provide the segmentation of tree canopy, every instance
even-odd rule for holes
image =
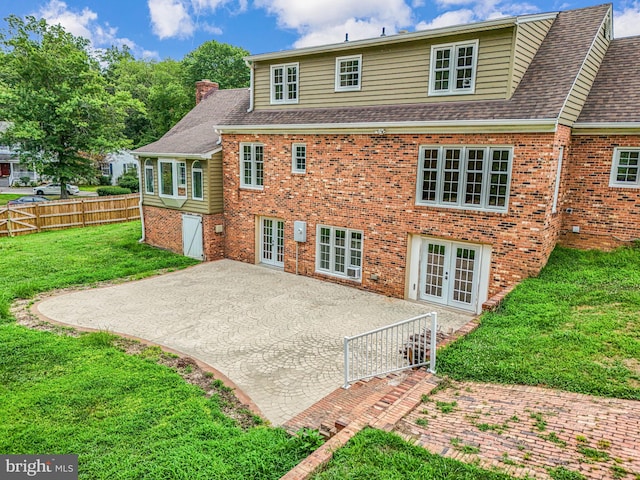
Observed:
[[[196,81],[207,79],[218,82],[221,89],[249,87],[250,71],[243,59],[249,52],[239,47],[221,43],[212,40],[204,43],[184,57],[183,62],[187,84],[194,85]]]
[[[36,165],[40,172],[63,183],[62,196],[66,196],[64,185],[75,178],[94,174],[95,168],[91,156],[117,150],[129,146],[131,142],[123,135],[127,112],[138,107],[130,94],[122,90],[109,94],[98,62],[88,53],[88,41],[72,35],[59,26],[50,26],[45,21],[30,17],[23,19],[16,16],[6,18],[8,29],[0,33],[3,67],[0,71],[0,118],[9,122],[7,130],[0,134],[0,142],[14,147],[22,160]]]

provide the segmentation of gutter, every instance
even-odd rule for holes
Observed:
[[[138,155],[135,156],[138,162],[139,182],[139,207],[141,223],[141,237],[138,241],[138,243],[144,243],[146,239],[145,230],[145,226],[143,210],[143,179],[144,165],[142,161]]]
[[[254,62],[246,58],[244,58],[245,63],[250,70],[250,76],[249,99],[249,107],[247,111],[250,114],[254,109],[254,74],[255,66]]]
[[[164,152],[152,152],[136,151],[135,154],[136,157],[160,158],[178,158],[198,160],[205,160],[209,159],[212,155],[220,151],[222,147],[217,147],[205,153],[197,154],[192,153]]]

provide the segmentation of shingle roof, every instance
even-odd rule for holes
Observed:
[[[560,12],[514,94],[510,100],[444,102],[440,103],[354,107],[284,109],[247,112],[247,108],[238,108],[228,112],[220,125],[223,126],[329,124],[375,122],[419,121],[430,122],[464,120],[537,120],[557,118],[592,43],[611,5],[607,4],[599,6]]]
[[[160,139],[152,143],[134,150],[133,153],[141,155],[146,154],[173,154],[198,155],[206,153],[216,149],[219,136],[214,130],[226,113],[233,109],[240,103],[248,105],[248,89],[232,89],[211,91],[180,121]]]
[[[638,66],[638,59],[640,59],[640,36],[616,39],[611,42],[577,123],[632,122],[640,122],[640,78]]]

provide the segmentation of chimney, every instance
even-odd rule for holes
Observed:
[[[214,90],[218,90],[219,86],[218,82],[213,82],[207,79],[206,79],[196,82],[196,105],[200,103],[200,102],[210,91]]]

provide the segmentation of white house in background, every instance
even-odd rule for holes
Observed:
[[[125,173],[131,170],[137,171],[138,167],[138,163],[135,157],[127,149],[119,152],[108,154],[105,158],[104,162],[99,163],[102,175],[111,177],[111,181],[112,185],[116,185],[118,178]]]
[[[30,182],[39,180],[39,177],[35,171],[35,166],[31,169],[21,163],[18,157],[10,147],[6,146],[0,145],[0,187],[8,187],[13,185],[24,177],[28,177]],[[4,131],[8,127],[8,122],[0,122],[0,131]]]

